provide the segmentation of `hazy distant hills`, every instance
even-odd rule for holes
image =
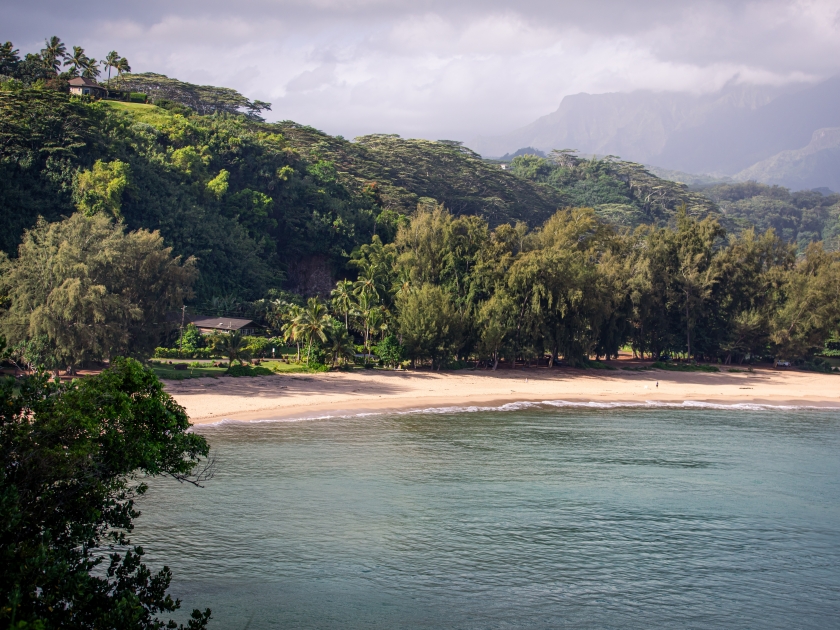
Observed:
[[[794,189],[811,189],[826,187],[840,192],[840,127],[815,130],[810,142],[804,147],[800,149],[782,151],[745,169],[733,177],[738,180],[754,180],[769,184],[778,184]]]
[[[642,91],[594,95],[580,94],[565,97],[556,111],[522,128],[501,136],[477,138],[466,144],[487,157],[512,153],[523,147],[533,147],[545,152],[555,149],[576,149],[583,154],[616,155],[624,159],[682,172],[741,177],[742,173],[772,178],[772,182],[795,188],[801,186],[829,186],[837,190],[836,151],[820,144],[821,149],[809,148],[816,130],[840,127],[840,76],[815,85],[789,87],[784,89],[745,85],[731,85],[714,94],[694,95],[686,93]]]

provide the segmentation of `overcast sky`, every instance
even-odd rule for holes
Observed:
[[[69,45],[82,45],[88,54],[100,59],[112,48],[128,58],[135,72],[154,71],[195,83],[222,85],[274,104],[268,119],[290,119],[348,137],[375,132],[398,133],[404,136],[459,139],[507,132],[556,109],[563,95],[644,89],[704,92],[714,90],[731,80],[777,84],[801,80],[813,81],[840,73],[840,0],[725,2],[678,0],[514,0],[146,0],[127,3],[95,0],[0,0],[0,40],[11,40],[25,53],[39,50],[45,37],[56,34]]]

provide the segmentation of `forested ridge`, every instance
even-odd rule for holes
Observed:
[[[834,193],[824,194],[820,191],[806,190],[793,192],[781,186],[773,186],[751,182],[699,186],[695,189],[715,202],[721,210],[723,224],[731,231],[735,232],[752,227],[761,232],[771,228],[785,241],[796,244],[798,250],[803,251],[810,242],[823,241],[828,249],[837,250],[840,246],[840,194]]]
[[[24,230],[34,225],[38,215],[53,221],[82,207],[123,219],[128,228],[158,229],[178,254],[197,257],[201,275],[196,289],[198,302],[226,294],[253,301],[269,289],[283,287],[289,262],[310,256],[325,256],[337,276],[353,249],[376,234],[392,240],[401,216],[410,216],[418,205],[443,203],[452,213],[484,216],[492,226],[523,221],[532,227],[541,224],[560,207],[591,205],[605,220],[626,225],[673,220],[675,208],[686,201],[689,215],[716,211],[712,203],[701,204],[681,186],[655,179],[636,166],[612,161],[585,161],[564,155],[564,167],[548,161],[535,167],[529,156],[518,158],[507,172],[454,143],[404,139],[386,135],[367,136],[351,142],[290,122],[267,124],[250,117],[221,111],[206,117],[167,99],[158,107],[117,107],[112,103],[83,103],[53,90],[25,88],[0,90],[0,167],[4,176],[0,189],[0,212],[6,229],[0,239],[2,250],[13,256]]]
[[[66,256],[93,266],[80,287],[110,287],[102,256],[86,245],[47,254],[53,242],[96,234],[112,245],[123,269],[139,269],[154,257],[158,283],[173,278],[155,306],[127,297],[89,307],[94,320],[128,307],[134,320],[94,339],[81,326],[74,342],[100,350],[63,354],[65,366],[118,352],[147,353],[179,300],[194,310],[254,316],[276,334],[307,336],[293,323],[308,296],[325,301],[337,278],[368,279],[345,296],[344,314],[331,310],[351,341],[393,340],[407,357],[439,366],[454,361],[549,356],[582,365],[591,357],[612,356],[628,342],[637,353],[657,357],[673,354],[724,361],[754,356],[808,356],[836,331],[834,304],[828,297],[837,258],[817,242],[834,243],[837,205],[835,197],[748,184],[699,191],[655,177],[641,166],[614,158],[584,159],[567,150],[547,156],[519,155],[506,165],[483,159],[457,142],[403,139],[395,135],[369,135],[351,142],[293,122],[265,123],[257,114],[271,105],[247,100],[233,91],[184,83],[155,74],[120,76],[122,84],[160,92],[154,105],[72,97],[45,83],[5,80],[0,95],[0,210],[3,223],[5,331],[18,343],[33,335],[52,339],[74,316],[34,306],[47,281],[22,272],[23,260]],[[321,283],[308,283],[300,268],[321,272]],[[53,277],[76,282],[57,262]],[[430,320],[408,322],[428,309],[437,313]],[[803,311],[791,310],[800,298],[809,306]],[[375,250],[382,260],[365,259]],[[140,295],[135,286],[123,295]]]

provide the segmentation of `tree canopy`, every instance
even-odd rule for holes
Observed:
[[[182,481],[201,481],[193,473],[210,450],[203,437],[187,431],[190,425],[183,409],[175,403],[152,373],[131,359],[117,359],[102,375],[62,384],[48,381],[44,375],[30,377],[17,384],[8,376],[0,380],[0,570],[0,618],[4,627],[32,630],[91,628],[159,629],[164,628],[197,630],[206,627],[211,612],[194,610],[186,627],[159,617],[176,611],[181,605],[166,592],[173,576],[167,566],[154,573],[143,562],[144,549],[132,545],[129,537],[135,519],[140,516],[133,500],[147,491],[143,477],[167,475]]]
[[[101,360],[127,353],[146,354],[157,346],[167,325],[166,314],[179,308],[191,295],[196,273],[194,260],[181,261],[165,246],[159,233],[142,230],[126,233],[123,226],[104,215],[87,216],[77,213],[62,221],[51,223],[41,220],[36,227],[26,233],[16,258],[0,260],[0,292],[7,300],[7,311],[0,316],[0,327],[12,343],[38,338],[46,339],[54,359],[70,369],[87,360]]]

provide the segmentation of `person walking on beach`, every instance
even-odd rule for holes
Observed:
[[[658,388],[658,380],[656,383],[656,388]]]

